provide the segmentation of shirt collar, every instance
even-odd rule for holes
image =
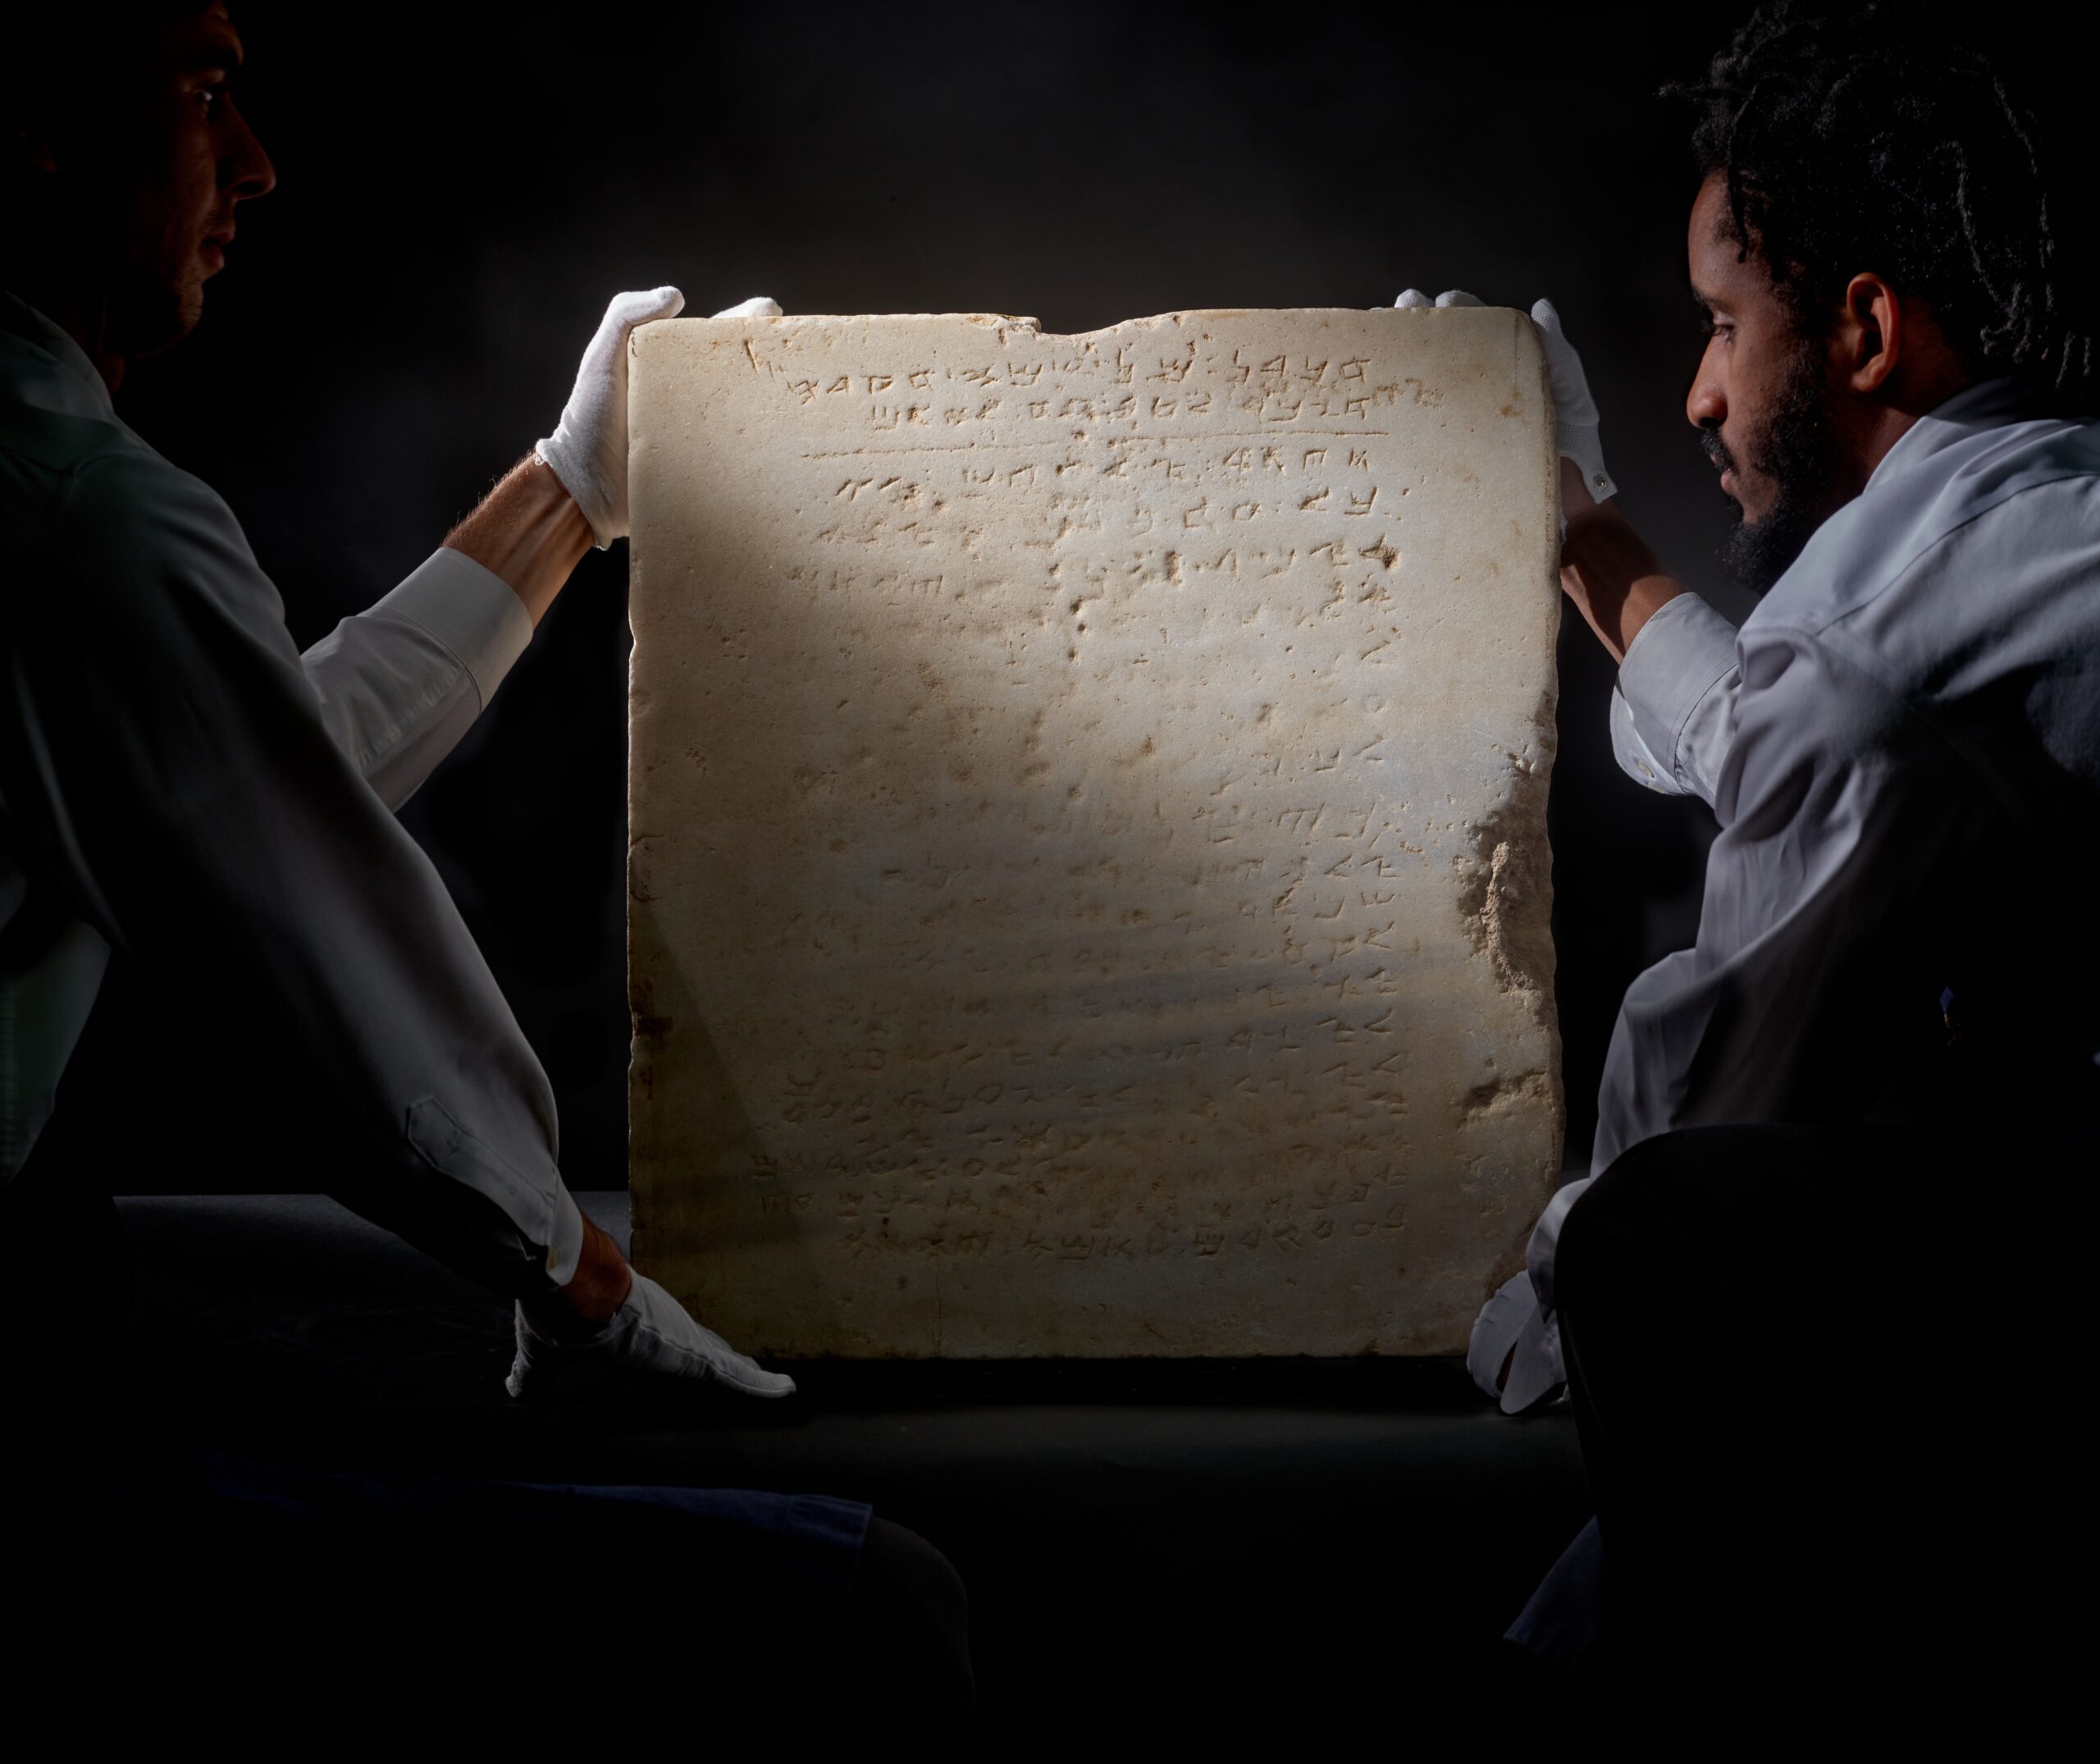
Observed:
[[[1863,494],[1871,495],[1976,431],[1998,427],[2034,415],[2031,398],[2005,377],[1982,381],[1961,390],[1915,421],[1879,461],[1868,479]]]
[[[67,373],[64,386],[65,404],[75,414],[113,422],[117,420],[107,384],[75,340],[43,314],[11,293],[0,289],[0,327],[31,348],[41,350]]]
[[[1824,624],[1870,598],[1939,537],[2022,486],[2064,475],[2066,468],[2049,445],[2052,435],[2079,426],[2038,417],[2034,398],[2003,378],[1966,387],[1914,423],[1877,465],[1863,492],[1839,508],[1810,535],[1801,553],[1751,611],[1742,629]]]

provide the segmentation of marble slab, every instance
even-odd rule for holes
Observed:
[[[1456,1353],[1494,1280],[1513,1268],[1558,1171],[1562,1131],[1545,804],[1554,743],[1556,524],[1552,412],[1535,330],[1515,311],[1191,311],[1058,336],[1023,318],[967,315],[666,321],[632,343],[631,1117],[635,1259],[742,1348],[766,1356],[990,1357]]]

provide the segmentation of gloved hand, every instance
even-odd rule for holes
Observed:
[[[1540,299],[1530,313],[1541,336],[1555,405],[1559,452],[1578,468],[1584,488],[1592,502],[1600,502],[1614,495],[1616,487],[1606,468],[1601,449],[1599,412],[1590,391],[1580,358],[1564,335],[1559,314],[1549,299]]]
[[[675,316],[683,307],[683,295],[676,287],[664,286],[652,290],[623,293],[614,297],[586,350],[570,396],[553,435],[536,443],[536,454],[552,470],[579,505],[601,550],[628,532],[627,407],[629,336],[638,325]],[[718,318],[780,316],[781,308],[767,297],[756,297],[714,315]]]
[[[697,1322],[659,1284],[637,1273],[627,1298],[609,1321],[597,1330],[562,1327],[552,1307],[530,1310],[522,1300],[515,1307],[516,1353],[505,1388],[519,1401],[619,1389],[669,1389],[674,1379],[693,1385],[717,1384],[738,1394],[776,1398],[793,1393],[795,1384],[787,1375],[767,1372]]]
[[[1559,1368],[1557,1336],[1543,1315],[1528,1271],[1520,1271],[1490,1297],[1473,1324],[1466,1358],[1467,1369],[1478,1387],[1509,1414],[1520,1413],[1552,1396],[1564,1382]],[[1506,1382],[1499,1382],[1505,1360],[1510,1366]]]
[[[1539,332],[1554,402],[1559,452],[1578,469],[1584,490],[1592,502],[1600,502],[1615,493],[1615,486],[1606,468],[1601,450],[1599,415],[1578,354],[1567,340],[1557,311],[1548,299],[1540,299],[1530,311]],[[1477,306],[1485,304],[1464,290],[1453,290],[1439,295],[1433,304],[1436,307]],[[1406,309],[1430,307],[1433,303],[1420,290],[1409,289],[1399,296],[1395,306]]]

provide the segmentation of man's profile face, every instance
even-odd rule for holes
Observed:
[[[1724,181],[1717,172],[1703,183],[1692,208],[1688,242],[1691,290],[1710,321],[1710,338],[1687,398],[1687,412],[1741,518],[1728,547],[1729,565],[1746,587],[1760,594],[1776,581],[1838,500],[1838,443],[1831,417],[1826,356],[1821,339],[1802,335],[1796,313],[1754,250],[1746,256],[1730,233]]]
[[[164,29],[150,46],[138,79],[112,119],[119,131],[98,176],[110,209],[103,244],[112,258],[110,345],[127,359],[150,354],[187,336],[201,318],[205,281],[223,267],[240,202],[268,191],[276,180],[269,160],[236,108],[230,89],[242,58],[241,43],[223,5],[213,5]]]

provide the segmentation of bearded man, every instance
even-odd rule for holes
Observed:
[[[1605,1629],[1655,1682],[1694,1669],[1769,1686],[1798,1682],[1803,1661],[1973,1661],[2008,1630],[2032,1550],[2068,1516],[2046,1422],[2069,1318],[2048,1236],[2070,1227],[2100,1158],[2100,948],[2091,889],[2100,847],[2100,460],[2093,295],[2056,231],[2070,193],[1990,65],[1873,6],[1824,14],[1780,4],[1752,18],[1692,88],[1700,181],[1687,234],[1691,286],[1710,333],[1686,409],[1739,517],[1728,560],[1761,602],[1739,629],[1668,574],[1611,500],[1578,363],[1550,333],[1564,436],[1587,432],[1589,469],[1563,461],[1564,588],[1620,665],[1610,730],[1619,762],[1641,784],[1710,803],[1717,820],[1696,943],[1641,975],[1626,996],[1607,1059],[1591,1177],[1563,1187],[1533,1234],[1527,1267],[1482,1312],[1468,1360],[1476,1378],[1513,1413],[1570,1394],[1600,1515],[1513,1635],[1548,1651],[1589,1633],[1560,1595],[1608,1568]],[[1949,1397],[1988,1402],[1992,1415],[1947,1418]]]

